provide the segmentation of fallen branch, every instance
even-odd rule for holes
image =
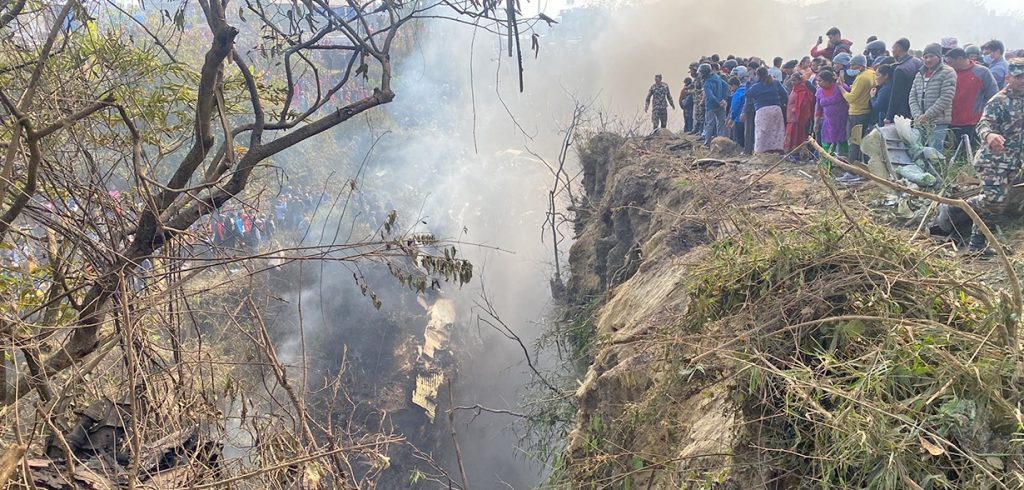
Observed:
[[[469,487],[468,479],[462,457],[461,450],[458,440],[458,436],[456,431],[454,417],[454,410],[449,410],[447,414],[450,428],[450,432],[453,443],[456,458],[462,481],[463,488],[468,489]],[[453,380],[449,380],[447,388],[449,401],[449,406],[454,405],[453,389],[452,388]]]
[[[521,418],[527,418],[527,415],[520,413],[502,409],[494,409],[483,406],[479,404],[476,404],[472,406],[461,406],[450,409],[449,412],[462,411],[474,411],[477,416],[483,412],[497,414],[508,415]]]
[[[6,451],[0,459],[0,486],[6,487],[14,473],[19,468],[22,458],[27,450],[26,446],[18,444],[14,444],[8,447]]]
[[[336,449],[317,453],[307,456],[294,459],[284,462],[255,470],[230,478],[211,483],[193,486],[192,488],[196,490],[210,488],[230,488],[230,484],[249,479],[270,472],[313,461],[330,456],[347,452],[355,452],[367,449],[376,448],[394,442],[400,442],[404,438],[395,438],[378,442],[341,447]]]
[[[910,188],[901,184],[879,177],[860,167],[846,163],[831,155],[812,138],[809,138],[809,144],[834,165],[846,171],[876,183],[907,194],[956,207],[964,211],[983,234],[997,253],[1007,273],[1010,282],[1014,311],[1006,323],[1006,337],[1005,342],[1015,355],[1019,354],[1019,344],[1017,338],[1017,323],[1024,312],[1024,303],[1019,278],[1006,253],[1004,248],[970,204],[962,199],[952,199],[938,195]]]

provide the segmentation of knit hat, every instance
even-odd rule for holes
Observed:
[[[923,56],[930,55],[928,54],[934,55],[940,57],[942,56],[942,47],[937,43],[933,43],[926,46],[923,51]]]
[[[699,66],[698,70],[700,74],[705,75],[710,75],[712,71],[711,65],[706,63],[704,63]]]
[[[833,63],[848,67],[851,63],[851,56],[847,53],[840,53],[833,58]]]
[[[729,59],[731,60],[726,60],[723,65],[726,69],[732,70],[738,66],[738,62],[734,59]]]
[[[856,55],[851,58],[849,64],[850,65],[864,66],[865,68],[867,65],[867,58],[863,55]]]
[[[746,80],[748,76],[748,71],[747,67],[743,66],[736,66],[731,72],[731,76],[734,76],[742,80]]]

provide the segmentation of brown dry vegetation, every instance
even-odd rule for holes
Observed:
[[[915,231],[874,225],[887,212],[871,205],[886,193],[879,188],[830,189],[815,166],[708,155],[693,139],[664,132],[642,140],[600,134],[580,150],[589,207],[580,216],[584,225],[572,250],[569,289],[576,304],[601,304],[590,320],[592,362],[576,394],[579,412],[551,485],[592,488],[1021,488],[1024,484],[1024,460],[1021,374],[1014,302],[1001,289],[1007,278],[998,261],[979,262],[959,257],[951,244],[937,243]]]
[[[123,2],[42,1],[0,0],[0,193],[0,453],[0,485],[33,488],[214,488],[372,488],[389,465],[386,448],[402,440],[379,410],[360,411],[358,424],[335,423],[334,414],[355,414],[357,404],[338,379],[307,379],[307,363],[282,360],[273,341],[279,336],[303,337],[302,326],[276,333],[265,317],[278,300],[258,271],[311,260],[347,263],[371,260],[387,264],[398,282],[413,289],[429,288],[433,280],[469,281],[473,267],[433,238],[403,236],[393,212],[379,229],[357,228],[350,241],[301,246],[285,239],[264,249],[217,250],[207,230],[209,217],[226,207],[265,212],[265,196],[276,180],[275,158],[394,100],[392,59],[411,49],[417,19],[427,17],[480,22],[482,31],[529,36],[531,23],[520,18],[513,3],[444,0],[427,5],[398,2],[351,2],[343,13],[326,0],[137,2],[150,8],[128,12]],[[103,451],[81,451],[82,431],[110,436],[114,442]],[[357,186],[354,178],[336,190],[339,213]],[[303,170],[310,180],[338,169]],[[380,304],[373,290],[363,289],[370,302]],[[510,39],[507,55],[522,52]]]

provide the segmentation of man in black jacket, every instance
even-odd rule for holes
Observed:
[[[914,80],[923,65],[921,60],[909,54],[910,46],[910,41],[904,37],[895,42],[892,48],[892,54],[896,61],[893,66],[892,94],[889,106],[885,116],[884,124],[891,124],[897,114],[910,119],[911,115],[909,100],[911,88]]]

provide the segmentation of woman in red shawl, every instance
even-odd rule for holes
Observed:
[[[787,154],[806,142],[811,128],[811,124],[815,111],[815,91],[803,77],[799,70],[792,75],[792,87],[787,106],[787,119],[785,149]]]

